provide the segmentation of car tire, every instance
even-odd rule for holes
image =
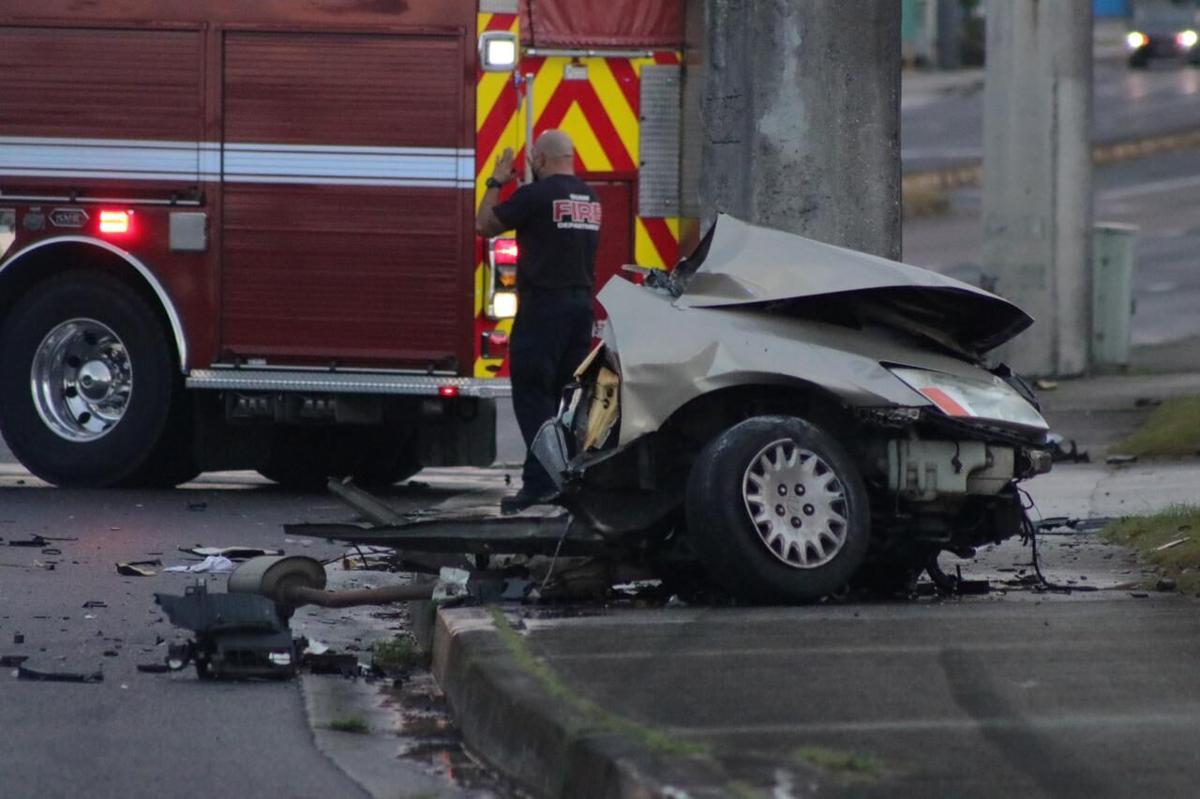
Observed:
[[[167,331],[147,301],[132,288],[118,280],[97,273],[72,271],[42,282],[17,301],[0,332],[0,430],[13,453],[32,473],[49,482],[66,487],[102,487],[120,484],[146,464],[164,434],[181,386]]]
[[[1133,69],[1143,69],[1149,67],[1150,58],[1148,55],[1135,53],[1128,57],[1128,66]]]
[[[802,419],[784,416],[753,417],[726,430],[702,449],[689,475],[685,503],[688,537],[702,564],[719,584],[738,599],[758,603],[809,603],[844,589],[861,565],[870,539],[870,513],[866,489],[858,470],[846,451],[827,432]]]

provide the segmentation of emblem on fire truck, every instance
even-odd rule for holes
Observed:
[[[49,215],[49,219],[52,225],[61,228],[71,228],[76,229],[84,227],[89,220],[89,216],[83,208],[56,208]]]

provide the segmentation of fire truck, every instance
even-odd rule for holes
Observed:
[[[0,430],[13,453],[30,471],[56,485],[174,485],[207,470],[252,469],[285,485],[314,485],[332,474],[384,485],[434,465],[487,465],[495,459],[496,401],[508,395],[507,342],[517,304],[514,239],[478,240],[472,218],[497,153],[512,146],[523,170],[528,145],[543,129],[563,128],[576,142],[578,173],[596,189],[604,208],[597,285],[629,262],[662,267],[677,259],[682,3],[653,0],[407,0],[118,0],[83,4],[69,0],[0,0]]]

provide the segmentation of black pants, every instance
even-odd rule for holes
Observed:
[[[510,340],[510,367],[514,410],[527,450],[522,476],[524,489],[542,494],[553,489],[553,482],[529,449],[541,425],[556,414],[563,387],[569,383],[575,370],[586,356],[591,346],[593,323],[592,297],[589,288],[568,289],[522,292]]]

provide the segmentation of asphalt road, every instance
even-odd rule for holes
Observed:
[[[1200,273],[1196,261],[1200,248],[1200,151],[1183,151],[1137,159],[1097,168],[1094,175],[1096,222],[1117,222],[1138,227],[1134,284],[1135,312],[1131,328],[1134,346],[1152,346],[1187,340],[1200,335]],[[972,281],[979,277],[982,240],[981,189],[965,188],[952,192],[950,211],[946,215],[907,221],[904,230],[904,260]]]
[[[284,547],[322,558],[339,551],[325,545],[306,547],[283,542],[281,521],[346,517],[343,508],[324,496],[301,497],[239,480],[217,487],[155,492],[111,491],[70,491],[28,486],[35,481],[8,468],[0,486],[0,655],[29,655],[27,664],[66,670],[103,668],[102,684],[35,683],[18,680],[5,668],[0,678],[0,797],[107,797],[222,796],[355,797],[362,791],[314,749],[297,684],[200,684],[191,670],[169,675],[138,674],[136,664],[164,660],[165,647],[155,642],[178,637],[154,603],[153,592],[181,593],[191,577],[163,574],[148,578],[123,578],[115,573],[115,562],[160,557],[166,565],[186,562],[178,547],[198,544]],[[3,545],[34,534],[78,540],[52,542],[62,555]],[[204,510],[189,510],[188,504],[205,502]],[[53,572],[35,565],[56,561]],[[105,607],[85,608],[85,603],[100,601]],[[223,586],[223,578],[212,578],[214,586]]]
[[[1117,60],[1096,60],[1094,76],[1094,118],[1093,141],[1103,143],[1196,128],[1200,123],[1200,69],[1165,62],[1144,70],[1131,70]],[[904,93],[901,118],[902,154],[905,171],[920,171],[980,160],[982,156],[983,106],[983,72],[974,72],[953,83],[924,82],[930,85],[923,89],[921,79],[912,79]]]

